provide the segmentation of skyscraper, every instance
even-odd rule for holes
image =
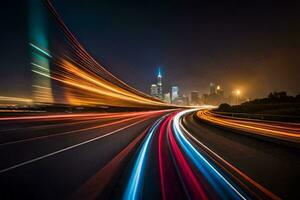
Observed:
[[[197,91],[192,91],[191,94],[191,104],[194,105],[199,105],[199,92]]]
[[[169,92],[167,93],[165,93],[164,96],[164,101],[167,103],[171,103],[171,96]]]
[[[159,67],[158,71],[157,80],[157,88],[158,98],[162,100],[163,100],[163,96],[162,85],[162,77],[161,72]]]
[[[150,90],[151,96],[156,97],[154,98],[158,98],[158,88],[156,84],[152,84]]]
[[[218,85],[216,89],[216,94],[223,97],[224,93],[224,92],[220,85]]]
[[[210,95],[216,94],[216,88],[215,84],[211,82],[210,85]]]
[[[179,93],[178,95],[179,90],[177,86],[172,86],[171,97],[171,101],[174,102],[176,98],[178,98],[179,97]]]

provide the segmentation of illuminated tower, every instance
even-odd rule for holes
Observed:
[[[161,72],[159,67],[158,71],[157,80],[157,84],[158,98],[162,100],[163,100],[163,96],[162,85],[162,77]]]
[[[52,56],[48,53],[49,46],[47,24],[46,8],[42,1],[30,0],[29,25],[29,36],[30,40],[29,43],[31,51],[31,63],[32,69],[30,70],[34,73],[32,86],[33,88],[33,98],[35,103],[48,104],[53,103],[52,89],[51,85],[51,81],[50,60]]]

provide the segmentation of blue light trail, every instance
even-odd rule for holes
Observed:
[[[147,161],[146,156],[149,152],[151,142],[155,131],[161,122],[164,118],[165,117],[162,117],[154,123],[154,124],[149,131],[149,133],[146,139],[142,145],[141,149],[136,160],[127,186],[123,197],[123,200],[133,200],[140,199],[140,195],[139,191],[141,191],[140,187],[141,187],[144,177],[146,162]]]

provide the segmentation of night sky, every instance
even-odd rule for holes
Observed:
[[[256,97],[265,96],[270,92],[276,90],[284,90],[293,95],[300,93],[300,4],[270,1],[264,3],[251,1],[247,3],[239,1],[228,3],[196,3],[185,1],[178,3],[163,1],[142,1],[138,3],[122,1],[89,1],[57,0],[53,3],[67,25],[91,55],[113,73],[131,85],[149,94],[150,83],[154,82],[158,67],[162,68],[164,89],[168,91],[171,85],[178,85],[181,91],[186,94],[192,90],[197,90],[203,93],[208,92],[209,82],[215,82],[223,85],[226,96],[234,89],[240,89],[245,96]],[[30,69],[30,55],[28,45],[28,6],[25,0],[18,2],[2,3],[0,15],[1,37],[0,54],[0,92],[1,96],[21,96],[30,97],[31,74]]]

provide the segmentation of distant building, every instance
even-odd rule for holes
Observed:
[[[177,99],[176,97],[172,103],[177,105],[188,106],[189,104],[189,98],[187,96],[183,95],[184,96],[178,96]]]
[[[188,96],[183,95],[181,98],[182,98],[183,104],[183,105],[188,106],[189,104],[189,100]]]
[[[202,100],[203,104],[208,104],[208,94],[203,94],[202,96]]]
[[[216,86],[215,83],[210,83],[209,88],[209,93],[204,99],[204,95],[202,98],[202,100],[204,104],[215,105],[217,106],[218,105],[225,102],[227,100],[224,97],[224,93],[223,88],[219,85]]]
[[[163,100],[163,96],[162,83],[162,77],[160,69],[160,67],[158,72],[157,79],[157,88],[158,98],[162,100]]]
[[[219,84],[216,88],[216,94],[222,97],[224,96],[224,92],[220,85]]]
[[[197,91],[192,91],[191,94],[191,105],[199,105],[200,101],[199,103],[199,92]]]
[[[179,88],[176,86],[172,86],[171,93],[171,101],[172,103],[176,101],[174,100],[179,97]]]
[[[170,93],[165,93],[164,96],[164,101],[167,103],[171,103],[171,97]]]
[[[211,82],[210,85],[210,95],[216,94],[216,88],[215,84]]]
[[[151,97],[152,96],[156,98],[158,98],[158,88],[156,84],[152,84],[150,90]]]
[[[218,85],[216,90],[216,94],[223,97],[224,96],[224,92],[220,85]]]

